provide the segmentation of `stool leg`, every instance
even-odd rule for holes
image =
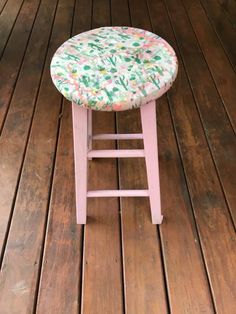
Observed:
[[[150,202],[152,221],[153,224],[161,224],[163,217],[161,213],[160,186],[159,179],[158,151],[157,140],[156,112],[155,101],[152,101],[147,104],[143,105],[140,110],[141,112],[141,117],[143,133],[144,148],[147,173],[148,185]]]
[[[88,119],[88,151],[92,150],[92,110],[90,109],[89,108],[87,113]],[[92,157],[90,157],[89,160],[92,160]]]
[[[87,159],[88,141],[87,136],[88,132],[87,109],[85,109],[76,104],[72,103],[72,109],[73,129],[74,151],[75,178],[76,200],[76,215],[78,224],[85,224],[86,222],[87,196]]]

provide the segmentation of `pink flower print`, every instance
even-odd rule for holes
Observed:
[[[118,111],[140,106],[141,102],[145,102],[152,97],[157,97],[169,87],[165,85],[171,83],[170,79],[174,80],[177,72],[176,67],[177,61],[174,53],[171,47],[161,38],[156,35],[146,31],[134,28],[122,27],[103,27],[76,36],[68,41],[57,51],[55,60],[52,64],[51,73],[55,84],[65,97],[76,102],[80,105],[86,106],[98,110],[116,110]],[[97,45],[101,45],[101,50],[94,52],[90,44]]]
[[[118,111],[120,111],[122,108],[123,104],[122,103],[118,103],[113,105],[113,110]]]

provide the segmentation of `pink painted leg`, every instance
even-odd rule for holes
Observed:
[[[88,132],[88,128],[87,109],[85,109],[76,104],[72,103],[72,110],[73,128],[74,150],[75,177],[76,199],[76,215],[78,224],[86,224],[87,195],[87,161],[88,141],[87,136]]]
[[[92,135],[93,137],[92,132],[92,111],[90,108],[88,111],[87,109],[88,123],[88,151],[91,151],[92,149]],[[90,160],[92,160],[92,157],[87,158]]]
[[[158,151],[157,138],[156,113],[155,100],[144,105],[140,108],[141,113],[141,117],[143,133],[143,137],[145,156],[148,184],[150,202],[152,221],[153,224],[161,224],[163,217],[161,214],[160,185],[159,178]]]

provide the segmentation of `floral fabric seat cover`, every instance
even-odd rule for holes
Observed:
[[[59,91],[69,100],[83,107],[95,110],[110,111],[121,111],[139,107],[144,104],[150,101],[158,98],[169,89],[176,77],[178,66],[177,59],[174,51],[170,45],[163,39],[155,34],[144,30],[128,27],[101,27],[78,35],[73,37],[60,46],[53,57],[51,63],[51,74],[53,82]]]

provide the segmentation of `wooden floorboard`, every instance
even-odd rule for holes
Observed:
[[[0,46],[0,57],[1,55],[3,50],[14,26],[16,20],[21,9],[23,2],[28,0],[9,0],[4,7],[2,13],[1,11],[0,20],[0,39],[1,37]]]
[[[75,314],[79,312],[81,299],[81,292],[80,292],[82,276],[81,270],[82,264],[82,252],[83,230],[82,226],[77,227],[75,216],[75,200],[73,191],[74,187],[74,180],[71,180],[74,172],[71,115],[71,109],[68,102],[65,102],[61,122],[60,132],[56,157],[55,172],[53,181],[49,212],[48,224],[46,232],[45,246],[39,288],[37,304],[36,308],[38,313],[66,313]]]
[[[0,14],[1,14],[8,0],[0,0]]]
[[[211,25],[199,0],[182,0],[183,3],[196,36],[198,40],[207,62],[213,77],[217,88],[227,111],[232,124],[236,131],[236,113],[235,109],[236,97],[236,91],[234,87],[236,84],[236,78],[235,73],[229,60],[218,38]]]
[[[0,314],[48,313],[53,314],[101,314],[212,313],[235,314],[236,249],[235,245],[236,203],[235,160],[236,156],[235,119],[236,82],[235,71],[235,23],[236,3],[229,0],[21,0],[0,0],[0,249],[1,253],[0,294]],[[124,198],[88,199],[88,222],[86,226],[77,226],[75,218],[74,175],[71,106],[57,91],[51,82],[49,68],[51,57],[59,45],[72,35],[105,25],[126,25],[150,30],[167,39],[177,52],[179,63],[178,78],[168,94],[157,101],[157,116],[162,206],[164,220],[161,226],[151,225],[149,200],[144,198]],[[89,162],[89,188],[94,189],[127,189],[131,188],[144,189],[147,184],[144,159],[98,160]],[[115,114],[94,112],[93,125],[95,133],[141,133],[139,109]],[[142,148],[142,141],[94,141],[94,148]]]
[[[210,21],[212,26],[217,34],[221,43],[224,48],[233,67],[235,71],[236,69],[236,45],[235,40],[232,40],[232,38],[236,38],[236,28],[232,27],[232,25],[225,15],[220,6],[218,2],[213,0],[201,0],[201,2]]]
[[[165,210],[167,210],[165,200],[170,188],[170,183],[165,185],[161,182],[162,199],[162,204],[165,216],[167,220],[166,227],[169,221],[169,231],[176,227],[176,239],[180,240],[181,236],[186,246],[192,247],[191,254],[186,256],[182,250],[182,256],[179,247],[175,253],[172,245],[174,240],[168,230],[163,230],[164,224],[160,229],[162,250],[163,257],[165,264],[165,270],[169,295],[170,310],[174,312],[184,312],[186,308],[192,308],[196,312],[200,312],[204,309],[210,313],[212,310],[212,303],[205,272],[205,268],[201,256],[200,247],[196,248],[196,242],[197,234],[191,214],[191,208],[190,203],[186,195],[186,188],[180,180],[182,175],[177,173],[176,182],[172,178],[171,182],[174,186],[172,189],[176,191],[178,185],[183,186],[180,193],[182,196],[185,188],[185,205],[190,212],[183,212],[183,220],[185,217],[185,227],[190,229],[186,240],[185,234],[182,234],[182,225],[177,226],[175,219],[176,208],[182,208],[183,204],[179,205],[177,204],[178,197],[176,192],[172,208],[172,215],[166,217]],[[151,25],[155,28],[160,23],[165,30],[168,24],[168,19],[165,19],[165,13],[161,7],[157,7],[155,2],[149,3],[147,8],[144,3],[138,7],[135,1],[131,7],[131,15],[133,22],[144,28],[151,30]],[[193,266],[193,262],[196,256],[198,256],[194,269],[197,269],[199,282],[192,283],[191,276],[181,276],[178,281],[176,273],[184,273],[187,269],[191,270]],[[171,121],[168,122],[168,105],[166,101],[157,102],[157,106],[166,108],[167,112],[164,116],[164,122],[158,116],[157,120],[165,124],[171,124]],[[159,142],[166,144],[167,141],[165,131],[159,132]],[[178,259],[179,263],[177,267],[174,257],[175,254],[179,254],[182,258],[182,262]],[[173,150],[176,149],[172,142],[167,154],[174,154]],[[151,14],[151,24],[148,22],[149,18],[147,13],[148,7]],[[173,142],[174,135],[172,129],[172,133],[168,131]],[[135,8],[136,14],[132,14],[132,8]],[[163,154],[166,152],[161,149],[159,154]],[[188,295],[183,292],[188,290]],[[156,17],[158,11],[158,20]],[[201,291],[201,295],[197,294]],[[166,178],[161,177],[162,180]],[[196,300],[196,293],[198,296]],[[181,299],[178,297],[182,295]],[[161,133],[163,137],[162,140]],[[167,162],[170,156],[166,161]]]
[[[61,96],[56,92],[50,78],[50,74],[48,69],[52,55],[58,45],[70,35],[73,9],[74,9],[74,1],[60,0],[55,18],[54,27],[48,52],[46,63],[38,97],[35,111],[27,147],[15,205],[8,237],[2,265],[2,269],[0,277],[0,308],[3,308],[6,312],[13,313],[26,312],[34,308],[35,295],[38,278],[38,270],[40,266],[41,256],[48,202],[54,158],[55,146],[57,138],[57,133],[61,100]],[[28,123],[23,120],[18,121],[26,128],[30,120],[31,114],[27,115],[29,108],[29,104],[30,94],[27,99],[27,95],[23,98],[22,105],[22,111],[26,110],[24,117]],[[54,17],[55,2],[51,7],[52,12],[48,11],[48,7],[43,9],[46,14],[45,18]],[[13,151],[9,155],[16,158],[24,152]],[[23,151],[25,142],[15,147]],[[22,86],[20,90],[29,93],[31,92]],[[19,133],[17,137],[23,136],[27,130],[22,130],[23,134]],[[15,148],[13,139],[9,144]],[[26,68],[29,70],[34,70],[34,66]],[[27,75],[27,79],[33,81],[31,76]],[[40,61],[35,59],[35,66]],[[22,214],[25,219],[21,222]],[[14,172],[19,171],[16,166]],[[38,81],[35,87],[38,87],[39,81]],[[15,106],[19,105],[19,99]],[[21,127],[17,125],[19,132]],[[32,73],[35,77],[37,72]],[[45,19],[41,19],[42,24]],[[10,112],[7,117],[11,117]],[[12,117],[16,118],[16,113]]]
[[[0,168],[5,170],[1,174],[0,187],[1,191],[0,200],[1,215],[0,228],[0,246],[2,249],[7,229],[12,208],[14,204],[15,194],[17,188],[30,131],[36,101],[38,96],[38,92],[41,81],[41,77],[51,31],[50,26],[52,25],[57,2],[52,0],[50,3],[46,0],[39,13],[40,18],[36,21],[19,76],[13,94],[8,112],[0,138]],[[10,97],[10,94],[6,94],[7,101]],[[45,72],[49,73],[46,67]],[[9,87],[6,84],[6,91]]]
[[[64,104],[61,116],[61,125],[56,156],[55,172],[53,178],[52,189],[49,212],[48,225],[46,233],[45,243],[39,287],[38,298],[36,308],[37,313],[65,313],[76,314],[81,310],[82,286],[83,245],[84,229],[82,226],[77,226],[75,216],[75,209],[74,180],[72,180],[74,172],[72,123],[71,108],[67,100]],[[91,2],[85,1],[75,1],[74,12],[72,26],[72,35],[90,29],[91,25],[90,21],[91,15]],[[79,18],[81,10],[83,12],[82,19]],[[60,274],[63,270],[63,276]],[[60,285],[60,290],[57,289]]]
[[[178,80],[169,94],[170,106],[184,168],[187,179],[189,191],[199,234],[212,291],[216,309],[220,312],[226,309],[229,313],[234,312],[230,305],[228,309],[226,307],[232,303],[236,292],[233,286],[233,282],[236,275],[232,267],[235,257],[232,253],[235,245],[234,239],[235,231],[230,214],[227,207],[224,196],[206,140],[190,88],[187,88],[188,84],[186,75],[180,61],[180,67],[178,76]],[[176,1],[166,0],[166,5],[173,26],[177,33],[177,21],[180,16],[176,16],[176,11],[175,9]],[[222,269],[224,264],[228,265],[221,271],[222,277],[217,276],[217,268]],[[220,256],[225,250],[224,255],[230,258],[222,260]],[[170,39],[171,44],[175,47],[176,45],[174,41]],[[181,3],[179,2],[179,8],[178,13],[181,12]],[[182,23],[185,15],[181,15],[181,21]],[[226,294],[222,298],[222,290]],[[232,277],[232,281],[227,280]],[[217,253],[217,247],[220,249]]]
[[[148,199],[132,198],[125,198],[120,201],[121,211],[121,223],[124,271],[125,292],[125,308],[127,313],[168,313],[168,305],[163,270],[163,265],[160,247],[160,240],[158,235],[156,226],[150,226],[149,222],[150,216],[150,209]],[[122,189],[142,188],[146,186],[146,173],[144,160],[140,159],[119,160],[119,188]],[[114,25],[131,25],[130,16],[132,19],[132,26],[136,26],[135,21],[138,18],[141,2],[137,2],[135,8],[130,4],[130,10],[126,5],[122,6],[122,12],[119,12],[120,3],[114,0],[112,8],[112,21]],[[140,133],[140,110],[135,110],[128,112],[117,114],[117,131],[120,133]],[[130,147],[140,147],[140,141],[133,141],[131,142],[121,142],[119,146],[124,149]],[[138,299],[134,297],[136,293],[140,296]],[[144,18],[148,16],[143,12]],[[146,6],[145,2],[142,3]]]
[[[231,304],[235,298],[234,279],[236,275],[235,270],[231,267],[235,262],[235,254],[231,253],[235,250],[235,243],[234,239],[235,231],[214,165],[199,118],[190,89],[187,88],[188,85],[186,76],[180,65],[178,80],[170,92],[170,105],[180,150],[187,179],[189,190],[204,256],[210,282],[216,309],[220,312],[226,310],[230,313],[234,313]],[[166,1],[168,8],[174,10],[174,2],[170,0]],[[219,277],[217,269],[221,269],[221,273],[222,277]],[[227,257],[222,261],[221,254]],[[225,293],[224,298],[221,292]],[[175,17],[171,14],[171,19]],[[232,277],[232,281],[227,280]]]
[[[18,77],[29,39],[36,16],[39,5],[39,1],[32,1],[26,5],[24,4],[14,27],[14,31],[11,35],[5,47],[5,50],[1,50],[2,57],[0,65],[0,71],[5,79],[0,81],[0,92],[1,96],[0,105],[0,132],[1,132],[9,108],[10,100],[12,96],[16,81]],[[39,15],[39,20],[42,17]]]
[[[234,0],[217,0],[219,4],[221,9],[223,12],[227,17],[231,23],[234,28],[236,27],[236,4]]]
[[[236,151],[236,145],[232,145],[235,141],[235,134],[233,130],[223,104],[203,55],[185,12],[183,7],[181,7],[181,2],[177,1],[179,9],[176,13],[175,8],[175,1],[166,1],[167,6],[171,19],[172,26],[174,30],[176,45],[170,35],[172,30],[167,31],[167,27],[163,32],[163,36],[168,38],[176,47],[180,52],[186,71],[190,85],[201,121],[214,163],[221,181],[222,185],[235,225],[236,225],[236,200],[235,196],[236,178],[232,173],[236,173],[236,165],[235,161]],[[158,33],[160,26],[153,20],[156,26],[155,31]],[[165,14],[163,9],[162,17]],[[221,128],[217,127],[221,124]]]
[[[188,311],[195,313],[214,313],[214,308],[202,253],[191,205],[182,167],[181,158],[180,158],[167,102],[168,101],[159,101],[157,110],[158,116],[158,121],[160,161],[160,178],[162,186],[161,190],[163,211],[165,215],[165,222],[160,229],[161,241],[168,291],[171,313],[183,313]],[[169,197],[169,195],[174,195],[174,197]]]
[[[81,312],[85,314],[96,313],[99,307],[101,313],[123,313],[123,301],[122,283],[123,279],[121,251],[119,207],[119,203],[117,198],[113,198],[105,199],[99,198],[97,199],[89,199],[88,206],[88,223],[85,227],[84,232],[84,247],[83,270],[82,297],[82,303]],[[112,159],[106,160],[92,161],[89,162],[89,189],[93,190],[98,189],[117,189],[117,184],[118,180],[117,173],[117,165],[116,160]],[[111,24],[110,7],[110,0],[93,1],[92,22],[92,27],[95,28]],[[101,113],[97,112],[93,114],[93,128],[95,133],[115,133],[115,114]],[[94,143],[94,149],[100,149],[102,148],[115,149],[115,141],[106,141],[105,145],[99,141]]]

